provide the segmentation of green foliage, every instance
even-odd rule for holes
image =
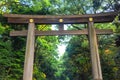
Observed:
[[[17,25],[5,24],[8,22],[1,16],[5,13],[26,14],[31,14],[36,15],[34,14],[43,15],[67,15],[92,13],[107,12],[105,11],[115,10],[119,11],[119,0],[67,0],[1,0],[0,3],[0,56],[0,80],[22,80],[23,70],[24,61],[24,57],[26,42],[26,38],[22,37],[10,37],[8,33],[12,30],[23,30],[27,29],[27,25]],[[86,35],[82,36],[70,36],[66,36],[70,39],[71,38],[71,39],[68,43],[68,45],[65,54],[60,58],[58,57],[57,50],[58,39],[61,38],[63,39],[63,36],[57,37],[59,36],[46,36],[36,37],[35,50],[34,71],[34,76],[33,80],[91,80],[92,78],[91,72],[90,51],[89,53],[88,36]],[[119,66],[120,58],[119,60],[120,52],[120,43],[120,38],[119,34],[116,33],[116,34],[108,36],[104,35],[102,36],[98,36],[99,44],[99,50],[100,54],[104,80],[119,80],[120,78],[120,64]],[[119,33],[120,29],[119,24],[117,23],[113,23],[116,25],[108,24],[95,24],[95,27],[101,29],[113,29],[114,31]],[[73,24],[69,26],[71,31],[71,27],[76,30],[79,29],[83,29],[88,27],[84,25]],[[41,30],[51,30],[50,25],[37,25],[36,29]],[[118,15],[115,20],[116,22],[120,19]]]
[[[66,80],[67,77],[71,80],[91,80],[92,78],[91,72],[91,68],[90,55],[88,43],[89,43],[88,40],[88,36],[75,36],[70,39],[72,40],[70,40],[68,45],[66,51],[67,54],[65,54],[63,59],[65,59],[64,64],[66,68],[63,72],[64,75],[67,75],[63,77],[66,79],[64,80]],[[119,59],[115,60],[117,55],[115,55],[119,52],[119,48],[116,45],[115,41],[116,37],[116,35],[112,35],[114,34],[110,35],[98,35],[97,37],[99,46],[99,50],[101,62],[103,78],[105,80],[111,79],[114,80],[119,80],[119,79],[118,75],[119,76],[118,72],[119,74],[119,69],[118,64],[115,63],[119,62]],[[95,27],[101,29],[113,29],[115,33],[117,29],[115,25],[107,23],[108,24],[95,24]],[[77,29],[79,28],[78,26]],[[74,28],[76,28],[75,26]]]
[[[38,67],[39,71],[44,73],[46,76],[47,80],[51,80],[56,78],[55,77],[54,75],[56,71],[56,66],[58,66],[54,64],[57,63],[57,54],[55,49],[57,48],[57,42],[56,44],[57,38],[56,37],[48,36],[47,37],[43,36],[42,37],[38,37],[36,41],[37,45],[36,43],[36,54],[35,52],[36,56],[35,55],[36,59],[35,57],[35,63]],[[38,75],[37,73],[36,75]]]
[[[117,78],[115,78],[117,70],[116,72],[115,67],[116,67],[115,60],[114,59],[117,52],[117,47],[116,49],[115,44],[113,40],[114,40],[114,37],[109,35],[110,36],[100,36],[99,39],[100,40],[99,43],[99,48],[100,50],[99,51],[101,55],[101,63],[103,75],[103,77],[105,80],[110,79],[116,80],[115,79]],[[112,74],[109,74],[110,73]]]
[[[14,80],[18,79],[16,80],[22,79],[23,69],[23,64],[24,58],[23,54],[24,55],[22,51],[21,50],[17,50],[19,51],[13,49],[13,44],[12,40],[9,36],[8,34],[10,30],[11,30],[9,26],[1,23],[0,26],[1,30],[0,28],[1,32],[0,30],[1,33],[0,34],[1,35],[0,40],[0,56],[1,54],[0,59],[0,80]]]
[[[3,34],[5,30],[5,27],[2,26],[0,22],[0,34]]]
[[[1,54],[0,59],[0,68],[1,66],[0,71],[0,79],[3,80],[13,80],[20,79],[22,77],[23,69],[22,71],[23,63],[23,56],[22,56],[20,51],[18,52],[14,52],[12,51],[11,42],[12,41],[8,40],[4,42],[0,41],[0,56]],[[17,73],[19,74],[16,74]]]
[[[75,36],[77,37],[73,37],[70,41],[68,46],[67,47],[66,51],[68,55],[65,55],[64,58],[65,60],[64,65],[66,66],[66,70],[64,70],[64,75],[66,75],[66,79],[68,76],[70,80],[88,80],[91,75],[88,71],[90,71],[91,67],[90,63],[89,60],[90,62],[90,57],[88,56],[90,56],[89,52],[88,43],[87,37],[83,36]]]

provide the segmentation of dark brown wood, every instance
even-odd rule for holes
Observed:
[[[64,29],[64,24],[59,24],[59,31],[65,30]]]
[[[85,30],[70,30],[56,31],[40,31],[36,30],[35,33],[36,36],[46,36],[51,35],[49,36],[58,35],[77,35],[84,34],[88,34],[88,33],[87,29],[83,29]],[[22,30],[24,31],[12,31],[10,32],[10,36],[27,36],[27,30]],[[113,30],[111,29],[106,29],[100,30],[102,29],[96,29],[96,33],[99,34],[112,34],[113,32]]]
[[[30,15],[16,14],[4,14],[4,17],[19,18],[33,18],[31,19],[36,18],[44,18],[48,19],[49,18],[54,18],[52,19],[56,18],[60,19],[65,18],[76,18],[89,17],[101,17],[99,16],[103,17],[106,16],[110,16],[118,14],[118,12],[108,12],[104,13],[92,14],[78,15]]]
[[[102,80],[102,76],[100,62],[99,58],[97,42],[96,38],[96,34],[111,34],[114,32],[111,30],[100,30],[96,29],[96,31],[93,26],[93,23],[99,23],[112,22],[118,13],[116,12],[111,12],[109,13],[92,14],[80,15],[66,15],[62,16],[42,15],[28,15],[10,14],[4,14],[4,17],[7,17],[9,23],[13,23],[28,24],[29,22],[29,27],[27,32],[27,30],[21,31],[14,31],[10,32],[10,36],[27,36],[27,42],[26,51],[24,67],[24,71],[23,80],[32,80],[33,67],[34,53],[34,45],[35,35],[37,36],[58,35],[77,35],[84,34],[89,35],[90,45],[91,55],[92,61],[93,75],[93,79],[96,80]],[[58,24],[62,27],[59,28],[59,31],[37,31],[39,30],[34,31],[35,27],[35,24],[33,23],[40,24]],[[86,24],[89,23],[88,31],[87,29],[83,30],[77,30],[67,31],[69,30],[64,31],[63,28],[63,24],[84,24],[82,23]]]
[[[34,19],[34,22],[38,24],[62,24],[60,23],[64,24],[79,24],[88,23],[89,21],[89,17],[92,17],[95,23],[100,23],[109,22],[113,21],[116,16],[118,13],[116,12],[108,12],[110,13],[105,13],[93,14],[79,15],[60,15],[62,16],[58,15],[60,16],[55,15],[57,16],[49,15],[27,15],[13,14],[3,14],[5,15],[3,16],[8,18],[8,22],[11,23],[19,23],[24,24],[22,23],[26,24],[24,23],[29,23],[29,19],[32,19],[30,18]],[[63,20],[61,23],[60,20],[60,19],[64,19]]]

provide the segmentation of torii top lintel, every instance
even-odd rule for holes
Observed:
[[[106,13],[91,14],[79,15],[54,15],[56,16],[52,15],[29,15],[15,14],[3,14],[5,15],[3,16],[8,18],[8,23],[17,23],[24,24],[29,23],[29,20],[32,19],[34,20],[34,23],[41,24],[85,24],[89,22],[89,18],[93,18],[93,20],[95,23],[99,23],[112,22],[118,13],[116,12],[108,12]]]

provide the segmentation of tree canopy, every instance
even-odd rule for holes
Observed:
[[[98,13],[116,11],[120,12],[120,0],[1,0],[0,3],[0,56],[0,80],[22,80],[23,74],[24,59],[26,42],[26,37],[11,37],[9,36],[9,32],[15,30],[26,30],[28,25],[24,25],[8,24],[6,18],[3,17],[4,12],[5,13],[21,14],[40,15],[64,15],[85,14],[94,14]],[[66,35],[68,36],[40,36],[36,37],[35,46],[35,54],[34,65],[33,80],[92,80],[91,67],[91,63],[89,47],[88,35],[70,36]],[[101,23],[95,24],[95,28],[100,29],[113,29],[114,33],[115,34],[109,35],[98,35],[97,38],[98,38],[99,52],[101,61],[103,77],[104,80],[120,80],[120,33],[119,35],[120,29],[120,16],[118,15],[113,22],[109,23]],[[81,25],[77,24],[70,24],[66,25],[68,30],[79,30],[87,28],[86,24]],[[59,44],[63,44],[67,45],[65,53],[60,57],[59,58],[58,50],[58,46]],[[52,30],[52,25],[47,25],[43,24],[45,25],[36,25],[36,29],[45,31],[48,30]],[[57,29],[59,25],[56,25],[55,29]]]

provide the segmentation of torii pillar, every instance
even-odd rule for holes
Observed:
[[[33,69],[34,57],[34,49],[35,35],[35,24],[33,19],[29,19],[29,23],[27,24],[29,24],[28,29],[27,40],[26,49],[25,58],[24,67],[23,80],[32,80],[33,73]]]
[[[91,54],[92,68],[93,76],[93,80],[103,80],[102,78],[102,74],[100,62],[98,50],[98,48],[96,34],[111,34],[114,32],[111,30],[101,30],[97,29],[95,30],[93,26],[93,23],[99,23],[108,22],[112,22],[118,13],[114,12],[109,13],[94,14],[78,15],[74,15],[68,16],[70,15],[62,16],[55,16],[37,15],[28,15],[10,14],[3,14],[5,15],[3,16],[8,18],[8,22],[11,23],[28,24],[29,24],[28,29],[29,30],[19,31],[14,31],[10,32],[10,35],[13,36],[27,36],[26,52],[25,55],[24,71],[23,80],[32,80],[33,67],[34,55],[34,48],[35,36],[39,36],[56,35],[77,35],[84,34],[89,35],[90,47]],[[40,31],[36,30],[35,32],[35,23],[40,24],[60,24],[61,28],[59,28],[59,31]],[[84,24],[88,23],[88,32],[87,29],[83,30],[63,30],[63,24]],[[88,18],[91,17],[93,18]],[[93,20],[94,18],[94,22]]]
[[[97,39],[96,35],[96,31],[93,24],[94,24],[93,19],[94,18],[89,18],[88,27],[88,31],[89,35],[88,33],[89,37],[90,49],[91,54],[92,68],[93,80],[103,80],[102,76],[102,72],[101,68],[99,55],[98,50]]]

